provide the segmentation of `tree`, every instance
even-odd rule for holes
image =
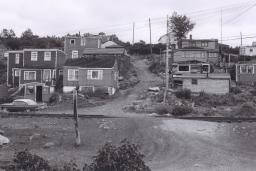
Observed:
[[[194,28],[195,24],[196,23],[191,22],[191,20],[185,15],[178,15],[175,11],[169,19],[169,27],[176,37],[178,41],[178,48],[181,48],[181,40],[184,38],[186,38],[187,34]]]
[[[6,29],[3,29],[0,34],[0,38],[5,39],[9,38],[13,38],[17,35],[15,33],[11,28],[10,30]]]
[[[30,39],[32,39],[34,36],[32,30],[29,28],[23,32],[21,36],[21,38]]]

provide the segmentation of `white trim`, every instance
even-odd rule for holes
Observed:
[[[90,80],[103,80],[103,70],[88,70],[87,73],[87,79]],[[92,72],[93,74],[93,72],[97,72],[97,77],[93,78]]]
[[[48,81],[48,82],[52,80],[52,76],[51,73],[52,75],[51,69],[43,69],[43,78],[42,77],[43,81]],[[50,71],[49,74],[50,72],[49,76],[49,80],[47,80],[44,78],[45,76],[45,71]]]
[[[7,86],[9,86],[9,61],[10,53],[9,56],[7,58]]]
[[[20,55],[21,54],[17,53],[15,55],[15,64],[19,64],[20,62]]]
[[[79,58],[79,54],[78,50],[72,50],[71,54],[71,58],[74,59],[75,59]],[[76,55],[78,56],[75,56]]]
[[[31,80],[36,80],[37,76],[36,75],[36,71],[24,71],[24,81],[32,81],[29,79],[25,79],[26,77],[25,76],[27,72],[29,74],[31,72],[35,73],[34,79]]]
[[[236,64],[236,82],[238,82],[238,64]],[[240,73],[239,72],[239,74],[240,74]]]
[[[44,61],[51,61],[52,55],[51,51],[44,51]],[[47,56],[48,55],[50,56]]]
[[[31,52],[30,55],[31,53],[30,59],[31,57],[31,61],[38,61],[38,52],[36,51],[31,51]],[[33,58],[32,56],[33,54]]]
[[[56,81],[56,69],[53,69],[52,72],[52,79],[55,79]]]
[[[68,69],[68,73],[67,78],[68,81],[78,81],[79,79],[79,69]],[[71,70],[73,72],[73,76],[72,74],[73,77],[71,79]],[[78,72],[77,80],[75,74],[75,73]]]

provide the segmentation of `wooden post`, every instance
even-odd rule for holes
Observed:
[[[166,103],[167,93],[168,95],[169,79],[169,57],[168,53],[169,49],[169,40],[170,42],[169,37],[169,18],[167,15],[167,32],[166,36],[167,35],[166,50],[166,56],[165,61],[166,59],[165,63],[166,61],[165,72],[165,87],[164,96],[163,103]]]
[[[73,92],[73,99],[74,107],[73,111],[74,113],[75,129],[76,139],[75,144],[76,146],[80,146],[81,142],[79,129],[78,125],[78,121],[77,106],[77,91],[79,90],[75,89]]]

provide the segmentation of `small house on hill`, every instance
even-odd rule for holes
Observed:
[[[180,79],[182,83],[182,88],[191,90],[191,92],[195,93],[206,92],[204,93],[215,94],[225,94],[229,93],[230,89],[230,75],[225,73],[221,74],[207,73],[208,74],[192,73],[185,73],[187,74],[178,75],[174,75],[172,76],[176,79]]]
[[[250,62],[243,62],[236,64],[236,82],[243,84],[252,85],[256,83],[256,64],[255,60],[254,62],[252,61],[248,61]]]
[[[94,91],[97,89],[103,89],[107,94],[112,95],[115,93],[118,88],[118,78],[119,74],[117,65],[117,61],[115,57],[111,56],[105,56],[104,58],[98,57],[93,57],[73,59],[68,59],[65,64],[64,66],[63,75],[64,75],[63,80],[63,92],[66,93],[70,92],[79,85],[80,90],[86,90],[90,89],[90,90]]]

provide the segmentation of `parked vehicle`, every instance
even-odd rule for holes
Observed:
[[[34,101],[30,99],[17,99],[15,100],[11,103],[9,103],[1,104],[0,107],[3,111],[16,112],[22,111],[31,112],[29,111],[34,111],[45,108],[46,105],[44,103],[40,104],[39,104]]]

